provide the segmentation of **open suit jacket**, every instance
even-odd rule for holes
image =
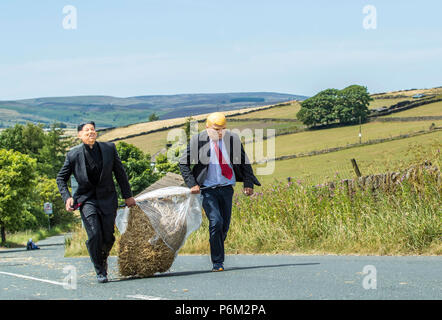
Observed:
[[[92,185],[89,180],[86,167],[86,157],[83,143],[75,147],[68,152],[63,166],[58,174],[56,179],[59,190],[65,203],[71,195],[68,189],[67,182],[70,178],[71,174],[73,174],[78,183],[78,188],[76,192],[73,196],[74,204],[83,203],[93,195],[101,211],[105,214],[115,214],[118,207],[118,196],[116,191],[112,173],[113,172],[120,187],[124,199],[133,197],[127,175],[119,157],[114,143],[104,142],[96,142],[99,146],[101,151],[103,163],[100,179],[97,186]]]
[[[180,159],[179,168],[187,186],[191,188],[196,185],[201,186],[207,177],[210,154],[210,139],[206,130],[205,130],[193,136],[182,155]],[[253,188],[254,185],[261,185],[254,174],[250,163],[239,138],[237,135],[227,130],[223,138],[223,141],[229,154],[228,154],[235,176],[237,182],[243,182],[245,187]]]

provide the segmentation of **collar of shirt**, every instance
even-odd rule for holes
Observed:
[[[98,144],[97,143],[96,141],[92,146],[92,147],[91,149],[90,145],[83,143],[83,146],[88,150],[92,150],[97,149]]]

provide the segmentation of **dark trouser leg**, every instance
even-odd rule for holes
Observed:
[[[85,203],[80,210],[83,222],[88,238],[86,245],[93,265],[97,274],[106,274],[106,271],[104,267],[104,263],[107,258],[115,240],[113,233],[114,233],[114,228],[115,214],[105,215],[93,204],[89,203]]]
[[[112,248],[115,241],[114,233],[114,229],[115,221],[116,214],[109,214],[105,215],[100,215],[102,228],[102,260],[105,265],[106,261]],[[105,273],[107,273],[107,270],[105,270]]]
[[[86,246],[88,250],[90,258],[94,266],[96,273],[98,274],[102,273],[102,264],[103,264],[101,248],[102,246],[102,236],[101,225],[97,210],[94,205],[86,203],[82,207],[80,211],[82,220],[89,240],[86,241]]]
[[[222,200],[220,204],[220,210],[223,220],[223,230],[222,228],[223,236],[223,243],[226,239],[227,235],[230,225],[232,208],[232,200],[234,191],[233,187],[224,187],[220,193]]]
[[[202,204],[207,217],[209,221],[209,227],[211,259],[213,264],[224,262],[224,241],[226,238],[230,223],[232,205],[233,189],[232,187],[222,187],[224,188],[209,189],[211,188],[202,191],[203,199]]]

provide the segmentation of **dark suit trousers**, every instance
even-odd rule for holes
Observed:
[[[88,238],[86,245],[93,265],[97,274],[106,274],[106,271],[104,267],[104,263],[109,255],[111,249],[115,241],[114,232],[114,228],[116,213],[110,213],[104,214],[98,207],[96,201],[92,200],[87,200],[82,206],[80,210],[81,216]]]
[[[206,215],[209,221],[210,244],[211,258],[213,264],[218,263],[224,263],[224,242],[226,239],[230,224],[232,208],[232,201],[234,190],[232,186],[226,186],[224,187],[210,188],[201,190],[202,199],[202,204]]]

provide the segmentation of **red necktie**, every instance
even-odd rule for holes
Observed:
[[[222,152],[218,145],[218,143],[214,142],[214,146],[219,162],[219,164],[221,168],[221,172],[223,176],[230,180],[232,178],[233,174],[233,172],[231,168],[227,163],[224,158],[222,154]]]

